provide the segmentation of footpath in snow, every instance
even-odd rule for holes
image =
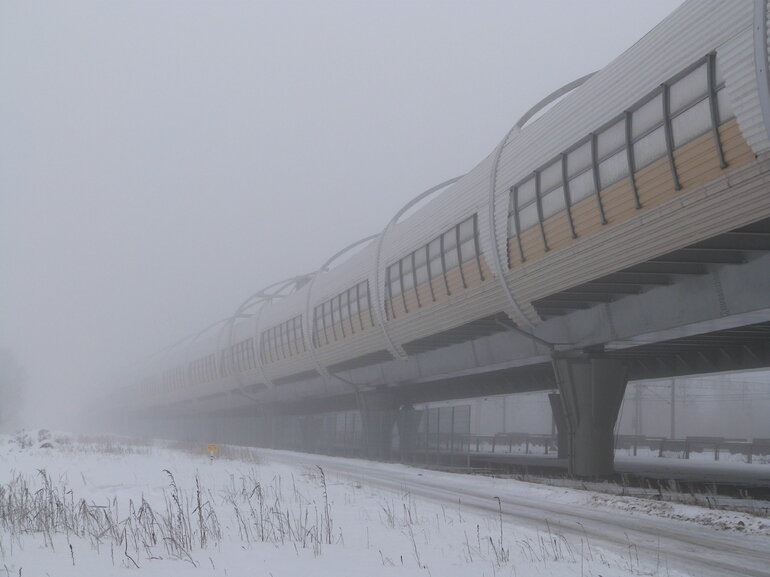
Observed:
[[[702,575],[702,566],[691,572],[662,544],[653,553],[631,533],[611,537],[593,529],[567,531],[559,513],[576,516],[592,511],[607,520],[608,533],[617,533],[612,524],[615,518],[650,530],[661,514],[639,500],[506,480],[424,471],[408,467],[223,446],[211,462],[204,446],[100,437],[32,433],[0,437],[0,576],[178,576],[358,576],[563,576]],[[745,545],[749,555],[770,551],[770,524],[767,519],[741,513],[711,512],[681,505],[670,506],[677,519],[664,519],[666,528],[691,535],[718,526],[731,549]],[[770,575],[770,555],[765,574],[760,560],[744,575]],[[529,512],[543,503],[542,520]],[[710,514],[709,520],[701,522],[699,515]]]

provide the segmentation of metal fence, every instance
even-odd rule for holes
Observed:
[[[471,405],[460,405],[456,406],[429,408],[421,411],[414,453],[409,457],[414,461],[453,466],[469,466],[469,456],[471,440],[470,430],[471,422]]]

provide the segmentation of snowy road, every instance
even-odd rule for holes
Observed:
[[[691,521],[662,517],[641,511],[625,511],[591,499],[592,494],[475,476],[423,470],[404,466],[280,451],[265,451],[269,458],[289,464],[320,465],[327,471],[359,480],[368,485],[421,497],[457,507],[459,498],[462,507],[498,515],[498,505],[494,497],[499,497],[507,520],[545,532],[550,531],[578,539],[587,538],[591,543],[632,559],[634,555],[652,561],[663,575],[668,567],[692,575],[722,577],[727,575],[761,577],[770,577],[770,539],[766,534],[748,535],[735,530],[708,526]]]

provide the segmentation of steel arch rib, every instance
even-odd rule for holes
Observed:
[[[410,201],[396,213],[383,230],[378,236],[378,242],[375,261],[374,287],[376,304],[374,306],[375,313],[385,339],[388,350],[396,359],[406,359],[407,355],[398,347],[396,346],[387,330],[384,311],[384,305],[383,296],[381,290],[381,282],[380,273],[382,258],[382,250],[385,238],[389,231],[398,221],[403,214],[419,202],[434,193],[456,182],[465,175],[460,175],[436,185],[422,193]]]
[[[504,271],[500,257],[500,251],[498,242],[495,203],[498,167],[503,150],[513,134],[519,132],[530,119],[547,105],[581,85],[596,73],[592,72],[565,85],[551,93],[527,111],[507,133],[494,152],[494,160],[490,172],[490,184],[488,198],[488,208],[490,239],[492,251],[492,263],[501,286],[519,324],[531,330],[535,327],[526,316],[513,295],[504,274]],[[517,229],[516,234],[520,234]]]
[[[327,367],[322,364],[318,358],[311,334],[313,329],[311,321],[312,292],[316,279],[328,270],[331,264],[346,253],[358,246],[375,239],[378,235],[370,235],[347,246],[336,253],[325,262],[313,276],[309,283],[306,299],[303,326],[303,337],[306,349],[309,351],[319,373],[325,378],[332,376]]]

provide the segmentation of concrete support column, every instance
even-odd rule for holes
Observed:
[[[558,459],[566,459],[568,456],[568,426],[560,393],[550,393],[548,396],[556,429],[557,437]]]
[[[391,459],[391,442],[394,425],[396,425],[398,416],[398,405],[394,396],[385,392],[375,391],[357,393],[357,399],[358,407],[361,415],[362,429],[362,454],[369,459]]]
[[[401,462],[409,461],[413,460],[416,448],[418,431],[422,413],[415,410],[412,405],[406,405],[399,408],[397,421],[399,444],[399,456]]]
[[[600,476],[614,474],[614,429],[626,386],[626,368],[621,361],[606,359],[557,358],[553,362],[568,432],[567,453],[569,473],[576,476]]]

